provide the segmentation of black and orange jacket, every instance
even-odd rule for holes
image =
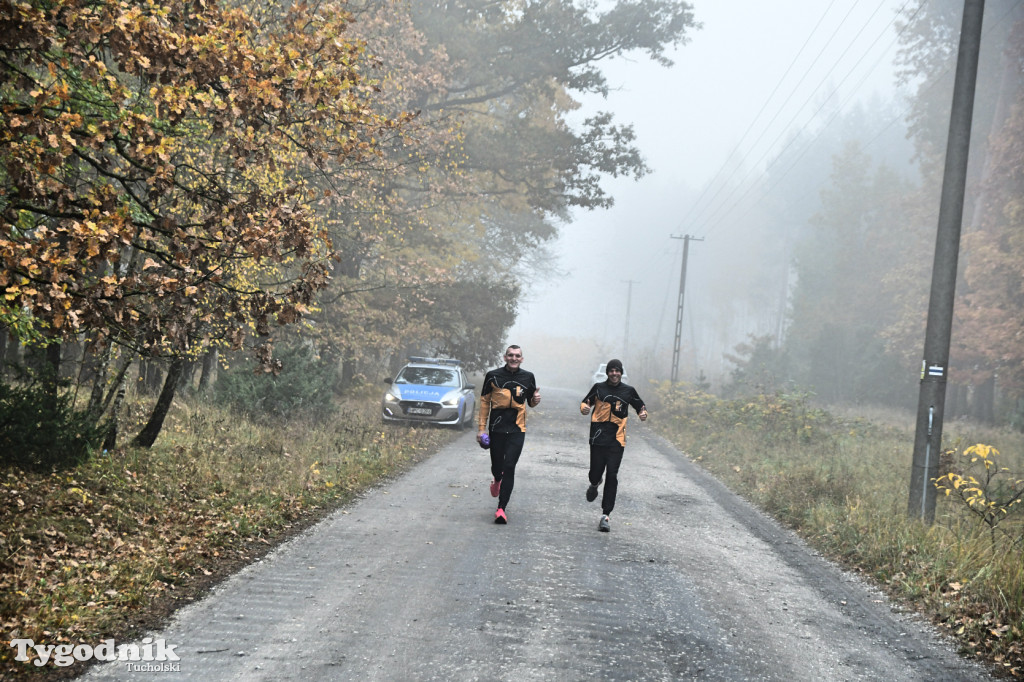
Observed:
[[[623,383],[613,386],[607,382],[595,383],[581,403],[581,413],[586,405],[593,408],[591,413],[590,444],[602,446],[618,445],[624,447],[626,442],[626,426],[629,405],[639,414],[645,407],[644,402],[633,387]]]
[[[534,376],[531,372],[521,369],[513,371],[504,366],[489,371],[485,376],[481,392],[478,420],[478,432],[502,433],[524,433],[526,429],[526,407],[537,388]]]

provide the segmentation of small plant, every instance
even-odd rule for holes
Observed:
[[[997,459],[1000,454],[996,448],[983,444],[976,444],[966,449],[961,455],[968,460],[962,472],[951,471],[936,479],[935,486],[948,497],[960,500],[967,511],[987,526],[992,534],[994,543],[996,529],[1016,510],[1024,509],[1024,479],[1014,479],[1008,468],[999,466]],[[1008,532],[1007,534],[1017,545],[1024,539],[1024,535],[1015,538]]]
[[[0,381],[0,454],[0,465],[14,465],[35,470],[71,467],[85,461],[103,440],[103,429],[86,412],[74,409],[71,397],[63,392],[53,396],[42,382],[34,381],[14,384]]]

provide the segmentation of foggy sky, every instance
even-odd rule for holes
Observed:
[[[653,172],[638,181],[608,179],[604,185],[617,201],[610,211],[578,212],[553,247],[565,276],[552,278],[538,272],[525,287],[519,317],[508,340],[523,345],[529,368],[550,374],[554,383],[586,383],[567,376],[592,371],[596,362],[615,356],[639,366],[644,353],[651,378],[669,378],[680,276],[682,239],[686,233],[705,240],[690,242],[682,337],[689,370],[716,377],[730,367],[721,356],[752,333],[767,333],[774,325],[761,302],[758,314],[728,284],[752,264],[735,259],[737,242],[749,242],[749,206],[766,199],[752,190],[767,165],[786,147],[789,130],[822,127],[832,111],[871,101],[896,99],[892,61],[896,48],[895,12],[906,0],[841,1],[795,0],[767,3],[758,0],[696,1],[695,14],[704,27],[691,35],[691,43],[673,52],[674,67],[667,69],[637,57],[605,63],[604,70],[614,91],[608,99],[585,99],[580,118],[599,110],[613,111],[620,122],[634,125],[640,148]],[[729,318],[727,332],[709,320],[716,316]]]

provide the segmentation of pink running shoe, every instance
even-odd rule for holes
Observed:
[[[500,492],[501,480],[496,480],[491,482],[490,487],[490,493],[492,497],[498,497]]]
[[[505,512],[502,508],[498,508],[495,514],[495,518],[494,522],[497,524],[507,524],[507,518]]]

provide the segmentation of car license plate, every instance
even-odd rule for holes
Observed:
[[[410,407],[406,409],[407,414],[430,415],[432,414],[432,410],[429,408]]]

